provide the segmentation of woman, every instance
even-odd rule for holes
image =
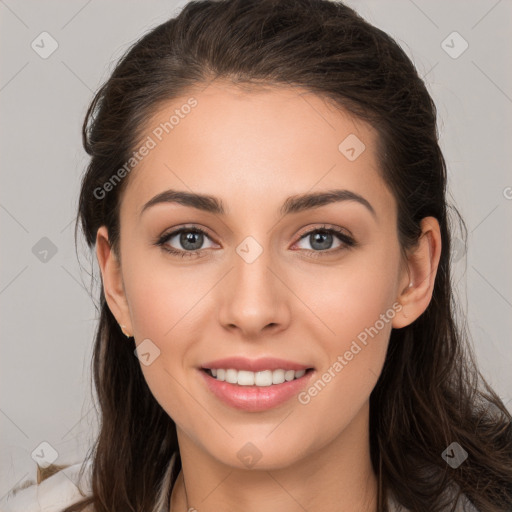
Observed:
[[[512,417],[478,372],[468,354],[465,332],[456,325],[451,305],[450,234],[445,196],[446,168],[437,140],[435,107],[414,66],[395,42],[343,4],[324,0],[207,0],[189,3],[177,17],[153,29],[128,51],[90,105],[83,128],[84,147],[92,158],[82,183],[78,216],[89,247],[95,247],[102,278],[101,311],[94,356],[94,378],[101,410],[101,430],[87,466],[91,485],[82,501],[77,491],[68,496],[65,510],[124,511],[385,511],[510,510],[512,506]]]

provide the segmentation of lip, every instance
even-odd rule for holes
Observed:
[[[236,356],[204,363],[201,367],[204,369],[230,369],[243,370],[255,372],[267,370],[274,370],[279,369],[299,371],[302,370],[306,370],[313,367],[306,365],[282,359],[267,357],[256,359],[249,359],[244,357]]]
[[[309,385],[309,381],[316,372],[312,368],[308,371],[300,378],[274,385],[261,387],[257,386],[243,386],[236,384],[232,384],[225,381],[219,381],[208,373],[203,368],[198,370],[209,390],[219,399],[226,404],[237,409],[249,412],[259,412],[278,407],[299,394],[299,392]],[[225,368],[223,365],[218,368]],[[266,369],[270,369],[267,365]],[[279,368],[286,369],[281,366]]]

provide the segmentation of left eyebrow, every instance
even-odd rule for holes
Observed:
[[[313,193],[307,193],[288,197],[284,202],[280,210],[282,216],[320,207],[337,202],[348,201],[355,201],[366,207],[375,219],[377,216],[375,211],[371,204],[362,196],[354,192],[343,189],[336,189]],[[225,215],[225,209],[221,200],[214,196],[170,189],[158,194],[144,204],[140,212],[140,216],[148,209],[156,204],[165,203],[177,203],[182,205],[191,207],[214,214]]]
[[[288,197],[281,208],[281,216],[291,213],[297,213],[309,209],[317,208],[326,205],[337,202],[346,201],[354,201],[359,203],[366,207],[375,219],[377,218],[376,212],[368,200],[356,193],[345,189],[337,189],[314,193],[309,193]]]

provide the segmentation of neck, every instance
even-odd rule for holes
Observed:
[[[371,464],[369,445],[369,411],[367,403],[348,426],[336,437],[324,446],[301,458],[293,465],[270,470],[241,469],[223,464],[200,448],[182,431],[178,430],[182,467],[171,496],[170,512],[218,512],[235,512],[241,510],[248,512],[261,512],[271,510],[283,512],[296,512],[301,509],[310,512],[377,512],[377,479]]]

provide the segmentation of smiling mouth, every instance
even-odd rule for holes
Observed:
[[[210,376],[218,381],[225,382],[240,386],[246,386],[267,387],[281,384],[299,379],[306,374],[312,372],[313,368],[298,370],[286,370],[282,369],[266,370],[255,372],[244,370],[238,370],[230,368],[224,369],[214,369],[202,368],[202,370]]]

